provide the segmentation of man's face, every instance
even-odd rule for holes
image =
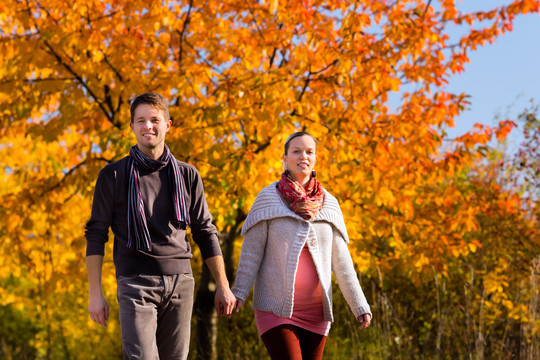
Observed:
[[[132,130],[136,137],[139,149],[148,156],[152,158],[158,158],[162,154],[164,146],[165,136],[171,125],[171,119],[165,119],[163,111],[149,104],[140,104],[135,110],[133,122],[130,124]]]

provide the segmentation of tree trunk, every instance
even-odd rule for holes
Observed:
[[[195,312],[197,323],[197,330],[196,334],[197,346],[197,359],[204,360],[217,360],[217,354],[216,344],[217,336],[217,315],[214,308],[215,285],[207,265],[203,263],[200,284],[195,303]]]
[[[240,237],[240,226],[246,218],[246,214],[242,211],[238,210],[236,218],[234,225],[230,227],[228,232],[222,234],[221,238],[222,239],[222,245],[226,274],[232,288],[235,275],[235,271],[236,267],[234,261],[234,240]]]
[[[195,303],[195,311],[197,323],[197,331],[196,335],[197,343],[197,359],[202,360],[217,360],[217,314],[214,308],[215,284],[207,265],[203,263],[200,284]],[[219,237],[224,259],[226,274],[231,287],[234,277],[234,265],[233,263],[234,241],[239,235],[239,228],[246,216],[242,211],[238,211],[236,221],[234,225],[230,226],[226,232],[222,232]]]

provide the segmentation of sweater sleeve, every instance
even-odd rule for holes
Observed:
[[[249,229],[246,233],[242,246],[238,267],[234,284],[232,291],[235,296],[236,297],[244,301],[248,296],[258,272],[264,255],[267,239],[267,221],[261,221],[249,228]]]
[[[113,222],[114,210],[113,208],[114,204],[114,174],[109,167],[105,167],[100,171],[95,187],[91,213],[91,216],[85,227],[85,235],[87,242],[86,256],[95,255],[104,255],[105,244],[108,240],[109,228]]]
[[[334,231],[334,237],[332,247],[332,271],[345,298],[356,318],[361,315],[367,313],[371,314],[370,307],[359,283],[350,253],[344,238],[339,231]]]
[[[205,196],[202,180],[199,173],[193,167],[194,173],[194,177],[191,183],[191,192],[190,217],[191,223],[190,225],[193,238],[200,249],[203,259],[215,256],[222,255],[216,228],[212,222],[212,217],[209,211]]]

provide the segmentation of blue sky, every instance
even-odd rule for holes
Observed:
[[[514,21],[513,31],[500,36],[494,44],[487,44],[468,54],[471,62],[466,64],[464,73],[452,76],[446,89],[455,93],[465,92],[471,96],[469,109],[455,119],[455,127],[448,130],[448,137],[452,138],[460,135],[470,130],[475,122],[493,126],[498,120],[515,119],[519,113],[529,106],[531,98],[540,103],[540,14],[530,14],[517,17]],[[457,9],[464,11],[485,10],[512,2],[508,0],[464,0],[457,4]],[[520,141],[516,130],[509,138],[509,145]]]

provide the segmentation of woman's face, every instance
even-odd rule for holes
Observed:
[[[310,178],[311,174],[316,162],[316,145],[314,139],[308,135],[304,135],[291,139],[287,153],[283,155],[283,161],[289,171],[295,180],[299,182],[303,185],[307,184]]]

